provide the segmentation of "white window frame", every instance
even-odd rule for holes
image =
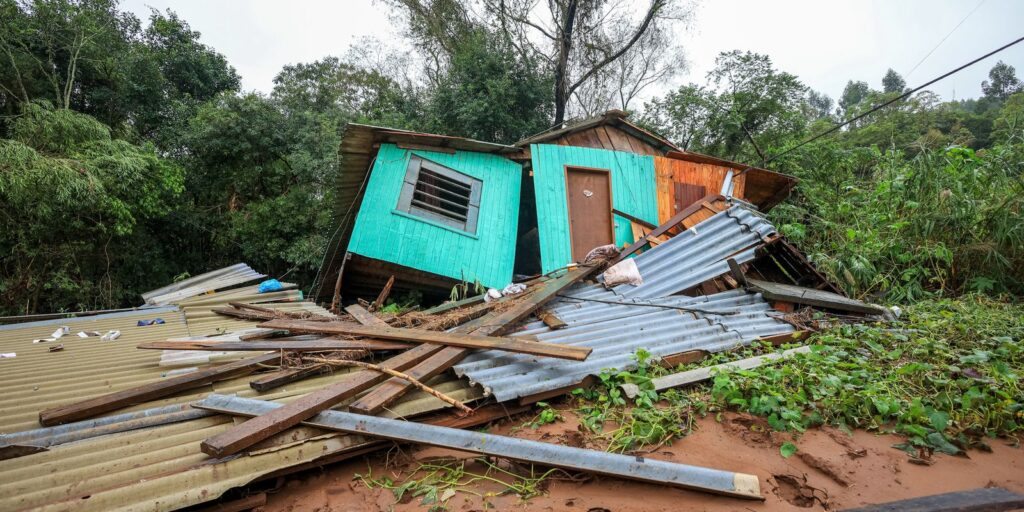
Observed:
[[[479,213],[479,208],[482,186],[482,180],[464,174],[418,156],[412,155],[409,160],[397,208],[399,211],[437,223],[471,234],[476,234]],[[467,213],[464,220],[455,218],[417,205],[414,197],[421,170],[426,170],[443,178],[469,189]]]

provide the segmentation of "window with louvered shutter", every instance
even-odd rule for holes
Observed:
[[[443,224],[475,235],[476,230],[482,184],[481,180],[471,177],[417,156],[410,158],[398,206],[399,210],[422,218]]]

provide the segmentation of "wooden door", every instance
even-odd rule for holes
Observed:
[[[595,247],[614,243],[612,215],[612,201],[609,170],[572,167],[566,167],[567,201],[571,243],[573,260],[579,262]]]

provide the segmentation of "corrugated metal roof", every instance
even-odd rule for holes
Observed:
[[[51,447],[46,451],[0,461],[0,510],[171,510],[215,499],[226,490],[285,469],[340,454],[369,441],[358,436],[331,434],[308,428],[294,429],[264,443],[264,450],[224,460],[214,460],[199,451],[200,441],[232,426],[233,419],[218,415],[117,433],[93,436],[104,432],[103,428],[77,429],[67,424],[31,434],[35,437],[64,433],[56,440],[80,439]],[[15,352],[15,358],[0,359],[0,433],[10,433],[39,428],[38,411],[159,380],[173,368],[159,366],[161,351],[135,349],[139,342],[247,329],[257,324],[212,314],[209,309],[246,295],[246,291],[197,296],[183,310],[173,307],[0,326],[0,352]],[[304,380],[261,394],[248,387],[249,377],[228,380],[114,412],[103,417],[184,404],[215,392],[289,401],[328,384],[345,379],[345,370]],[[391,408],[390,415],[408,416],[440,409],[448,405],[423,393],[413,393]],[[451,396],[466,400],[478,397],[480,392],[457,379],[443,376],[431,384]],[[309,302],[286,302],[265,305],[286,310],[305,310],[324,315],[330,313]],[[99,341],[97,337],[79,338],[74,333],[87,330],[104,331],[118,329],[123,335],[115,341]],[[32,344],[33,339],[49,336],[57,327],[67,325],[72,333],[56,342]],[[137,320],[163,318],[165,324],[139,327]],[[278,297],[299,301],[301,293],[293,290]],[[49,353],[48,346],[64,343],[64,351]]]
[[[215,270],[168,285],[158,289],[143,293],[142,296],[147,304],[164,305],[178,302],[184,299],[212,291],[227,288],[266,277],[243,262],[235,265]]]
[[[456,372],[483,386],[486,392],[500,401],[518,398],[578,384],[587,376],[599,374],[604,369],[623,369],[635,366],[632,355],[639,349],[645,349],[653,355],[662,357],[693,350],[722,351],[747,344],[760,337],[793,332],[793,327],[768,315],[772,308],[758,295],[734,290],[704,297],[681,297],[652,302],[667,306],[699,308],[703,310],[733,312],[739,314],[723,316],[660,308],[628,306],[633,312],[608,312],[607,317],[552,331],[539,327],[517,335],[532,333],[542,342],[593,347],[593,351],[586,361],[574,362],[496,352],[484,352],[456,366]]]
[[[535,335],[540,341],[593,347],[592,355],[584,362],[556,361],[492,351],[473,354],[455,367],[456,373],[468,377],[500,401],[532,395],[573,385],[608,368],[623,369],[635,366],[632,355],[641,348],[661,357],[692,350],[721,351],[749,343],[756,338],[792,332],[794,327],[769,316],[771,309],[760,295],[734,290],[703,297],[672,296],[728,271],[727,259],[734,258],[741,264],[754,258],[754,250],[776,231],[771,224],[747,208],[738,205],[715,215],[694,227],[639,255],[632,260],[643,279],[640,286],[620,285],[609,290],[600,285],[576,285],[548,308],[569,326],[563,329],[551,330],[540,322],[527,324],[514,336]],[[724,312],[720,316],[709,312]]]

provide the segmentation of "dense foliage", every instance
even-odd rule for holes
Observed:
[[[969,291],[1022,294],[1024,290],[1024,98],[1012,67],[998,62],[983,87],[985,95],[977,100],[944,103],[926,91],[862,119],[833,136],[785,153],[804,139],[861,114],[905,91],[903,79],[891,70],[882,78],[883,91],[872,90],[866,82],[849,82],[834,112],[831,100],[807,88],[790,74],[776,71],[767,55],[733,52],[722,55],[706,86],[688,85],[648,103],[643,120],[689,149],[756,164],[771,158],[770,167],[802,179],[790,201],[771,212],[771,219],[840,285],[853,295],[885,302],[909,302],[937,294],[953,295]]]
[[[510,143],[550,127],[561,110],[584,115],[627,104],[643,90],[684,70],[683,57],[672,36],[672,23],[690,16],[686,2],[652,2],[648,9],[603,25],[604,11],[624,6],[596,1],[573,15],[551,2],[551,27],[578,21],[580,30],[540,44],[520,16],[531,2],[487,2],[493,12],[478,14],[461,2],[394,0],[389,4],[407,25],[405,48],[364,40],[344,55],[284,66],[268,94],[240,91],[240,78],[227,61],[174,13],[154,11],[143,21],[120,9],[116,0],[0,0],[0,315],[137,305],[138,294],[181,276],[244,261],[273,276],[306,285],[313,279],[328,236],[338,144],[344,124],[352,121]],[[792,200],[772,212],[772,220],[850,293],[886,302],[909,302],[922,297],[970,292],[1022,294],[1021,162],[1024,155],[1024,94],[1013,67],[999,62],[979,89],[980,98],[947,103],[924,91],[829,137],[772,161],[770,167],[803,180]],[[688,84],[646,103],[642,120],[688,149],[758,164],[906,89],[907,83],[892,69],[880,78],[881,90],[852,79],[838,102],[810,89],[762,55],[734,50],[721,55],[704,85]]]

